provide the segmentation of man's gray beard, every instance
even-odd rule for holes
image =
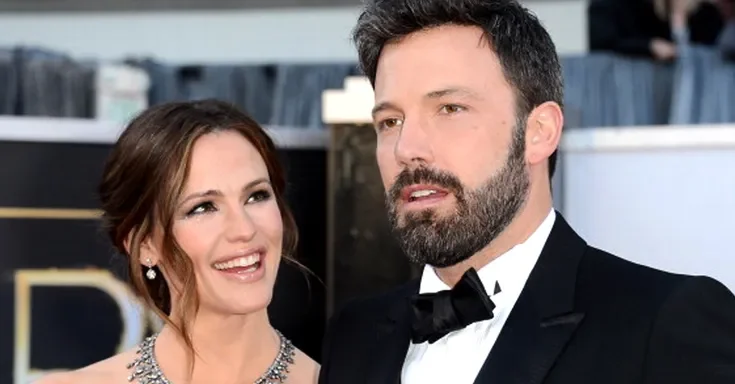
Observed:
[[[457,177],[446,172],[425,169],[416,172],[429,176],[424,182],[442,187],[453,187],[448,189],[456,195],[456,212],[447,216],[438,216],[435,211],[429,209],[419,212],[407,213],[400,221],[396,206],[399,197],[397,184],[387,195],[387,203],[391,228],[403,251],[412,262],[441,268],[455,265],[466,260],[490,244],[508,227],[525,203],[529,192],[530,181],[525,162],[525,130],[521,124],[514,129],[514,137],[504,166],[481,186],[474,190],[469,190],[463,186]],[[412,171],[405,170],[407,178],[418,178],[414,175],[408,176]]]

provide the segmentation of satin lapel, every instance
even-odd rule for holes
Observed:
[[[393,305],[384,322],[377,325],[375,342],[368,356],[370,360],[366,376],[365,384],[396,384],[400,383],[401,372],[410,341],[410,324],[411,320],[410,303],[410,297],[418,291],[418,283],[411,285]]]
[[[530,300],[523,300],[514,310],[514,316],[508,320],[497,342],[475,380],[476,384],[494,383],[513,384],[540,384],[584,316],[580,313],[574,313],[542,322],[538,322],[538,313],[532,308]]]
[[[583,319],[585,314],[574,311],[574,295],[578,265],[587,245],[557,213],[553,229],[534,269],[529,277],[526,285],[502,330],[497,341],[475,380],[475,384],[541,384],[561,352]]]

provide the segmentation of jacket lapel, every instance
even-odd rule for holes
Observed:
[[[411,313],[410,300],[411,296],[418,292],[419,283],[418,280],[409,283],[399,294],[399,299],[394,302],[388,312],[384,322],[377,324],[375,331],[375,340],[371,351],[368,355],[370,360],[366,374],[366,384],[395,384],[400,383],[401,372],[410,341],[411,323]]]
[[[577,271],[580,260],[586,248],[586,244],[572,229],[557,212],[554,226],[537,262],[497,341],[475,380],[476,384],[494,383],[513,384],[541,384],[561,352],[584,317],[583,313],[573,311]]]

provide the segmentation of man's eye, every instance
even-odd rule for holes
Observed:
[[[441,107],[440,112],[444,114],[454,114],[463,111],[465,108],[461,106],[453,104],[446,104]]]
[[[389,118],[391,119],[386,119],[379,122],[378,123],[376,127],[379,131],[383,130],[390,129],[400,126],[402,124],[402,120],[401,119],[393,118]]]

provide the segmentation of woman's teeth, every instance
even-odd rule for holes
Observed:
[[[248,268],[248,271],[252,270],[256,270],[259,265],[257,264],[260,262],[261,256],[260,254],[254,254],[252,255],[244,256],[221,263],[215,263],[214,268],[218,270],[226,270],[236,268]]]

